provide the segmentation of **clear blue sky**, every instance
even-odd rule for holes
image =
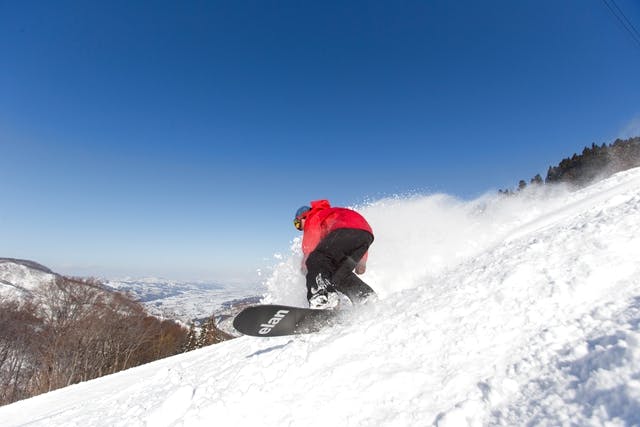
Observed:
[[[640,47],[600,0],[474,1],[124,1],[0,1],[0,256],[30,258],[66,274],[121,276],[155,275],[176,278],[258,281],[256,269],[273,264],[272,254],[285,251],[296,233],[291,224],[293,211],[310,200],[327,197],[336,204],[349,205],[398,193],[443,192],[466,198],[513,186],[591,144],[640,134]],[[635,27],[640,30],[640,4],[631,0],[615,0]]]

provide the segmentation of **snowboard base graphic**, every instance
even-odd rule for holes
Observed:
[[[248,307],[241,311],[233,320],[233,325],[236,330],[245,335],[260,337],[270,337],[302,334],[306,334],[319,331],[323,327],[334,324],[341,314],[341,310],[327,310],[268,304]]]

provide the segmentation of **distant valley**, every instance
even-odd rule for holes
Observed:
[[[161,278],[123,279],[109,279],[101,278],[100,282],[108,289],[126,293],[143,305],[150,314],[164,318],[177,320],[185,324],[195,321],[197,322],[214,315],[219,323],[220,328],[231,334],[238,334],[231,328],[229,320],[241,306],[259,302],[262,292],[259,285],[229,285],[207,282],[186,282],[174,281]],[[0,298],[11,299],[22,299],[29,298],[33,291],[45,284],[52,283],[58,275],[50,269],[34,261],[9,258],[0,258]]]

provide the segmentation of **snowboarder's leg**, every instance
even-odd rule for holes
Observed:
[[[374,237],[366,231],[354,229],[340,229],[331,233],[321,241],[316,250],[309,255],[306,264],[308,270],[307,277],[307,296],[309,300],[316,293],[320,282],[328,281],[328,291],[337,290],[345,294],[355,305],[375,293],[370,287],[353,273],[354,268],[367,251]]]
[[[336,289],[348,297],[354,305],[362,304],[369,300],[376,295],[375,291],[355,274],[352,272],[337,285]]]
[[[350,275],[364,255],[368,251],[369,247],[373,241],[373,236],[366,231],[354,229],[336,230],[340,238],[337,242],[338,249],[338,267],[334,273],[333,277],[336,283],[341,281]]]
[[[331,254],[325,251],[316,249],[309,256],[306,262],[307,272],[306,276],[307,298],[309,300],[320,291],[325,294],[330,291],[334,291],[331,279],[333,271],[336,269],[335,262]]]

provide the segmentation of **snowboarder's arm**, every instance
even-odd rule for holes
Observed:
[[[313,224],[307,225],[305,227],[301,247],[302,245],[303,259],[301,265],[301,271],[305,276],[307,272],[306,261],[309,255],[317,246],[322,238],[322,229],[318,226],[313,226]]]

